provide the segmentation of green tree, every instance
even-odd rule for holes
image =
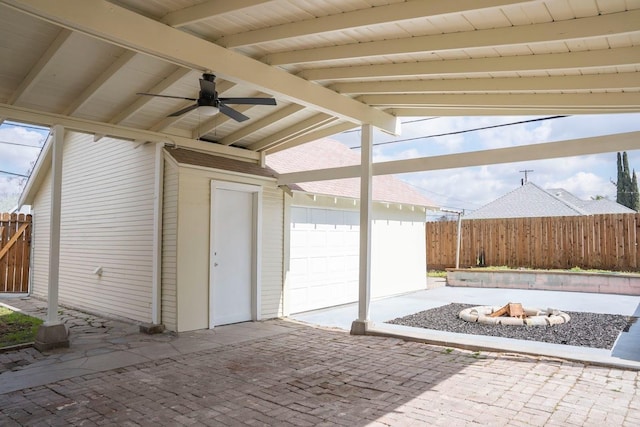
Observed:
[[[632,179],[628,163],[628,157],[626,152],[621,153],[617,152],[617,176],[616,189],[617,187],[616,201],[621,204],[637,211],[640,210],[640,195],[638,189],[637,177],[634,170]]]
[[[638,188],[638,183],[636,173],[634,169],[633,172],[632,176],[631,193],[631,204],[630,208],[636,210],[636,211],[640,211],[640,194]]]
[[[617,191],[616,196],[616,201],[617,203],[625,205],[625,200],[624,176],[622,162],[622,156],[619,151],[617,154],[617,174],[616,187]]]

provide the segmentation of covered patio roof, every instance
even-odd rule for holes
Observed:
[[[543,1],[475,0],[449,2],[385,0],[246,0],[230,2],[191,0],[63,0],[0,0],[0,53],[0,118],[48,125],[61,124],[68,128],[131,139],[163,141],[208,151],[219,151],[234,146],[255,160],[257,152],[271,153],[366,124],[390,133],[399,133],[399,117],[408,116],[616,113],[640,111],[640,0],[549,0]],[[173,118],[168,114],[191,105],[192,101],[136,95],[139,91],[197,99],[201,74],[209,71],[217,76],[217,89],[222,97],[275,97],[278,106],[230,105],[250,118],[241,123],[224,115],[204,116],[199,109]]]
[[[103,135],[157,144],[158,153],[164,143],[259,162],[269,154],[358,127],[362,129],[361,163],[357,166],[280,177],[280,184],[360,176],[360,240],[359,315],[351,331],[364,334],[369,327],[372,175],[636,149],[640,147],[640,132],[474,153],[372,164],[373,129],[399,135],[402,116],[594,114],[640,112],[640,0],[461,0],[457,1],[397,0],[110,0],[0,0],[0,120],[12,120],[53,126],[48,326],[59,326],[57,308],[62,146],[66,129],[92,133],[98,143]],[[193,106],[195,101],[170,97],[198,98],[203,73],[215,74],[220,97],[273,97],[278,105],[229,105],[248,118],[240,122],[224,114],[205,115],[203,107],[171,116],[175,112]],[[154,322],[159,321],[158,274],[154,279]],[[159,192],[162,169],[158,160],[155,181]],[[154,271],[159,272],[160,259],[156,252]],[[138,93],[156,93],[164,97],[143,96]]]

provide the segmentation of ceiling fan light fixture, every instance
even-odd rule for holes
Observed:
[[[197,109],[202,115],[211,116],[215,115],[219,113],[219,108],[214,106],[201,106]]]

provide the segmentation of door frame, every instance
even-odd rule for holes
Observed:
[[[208,321],[210,330],[214,328],[214,305],[212,289],[215,283],[214,255],[214,251],[216,240],[215,231],[215,227],[217,219],[215,215],[215,195],[217,189],[251,193],[252,195],[252,219],[253,223],[251,257],[251,306],[252,320],[255,321],[261,320],[261,287],[262,231],[262,187],[258,185],[245,184],[223,181],[211,180],[210,215],[210,239],[209,262],[209,282],[208,293],[209,291]]]

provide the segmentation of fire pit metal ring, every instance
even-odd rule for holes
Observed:
[[[490,317],[491,314],[501,309],[501,306],[477,306],[462,310],[459,314],[459,318],[468,322],[475,322],[488,325],[533,326],[542,326],[563,324],[570,321],[570,316],[563,312],[553,309],[541,310],[534,308],[523,308],[525,316],[523,318],[515,317]]]

